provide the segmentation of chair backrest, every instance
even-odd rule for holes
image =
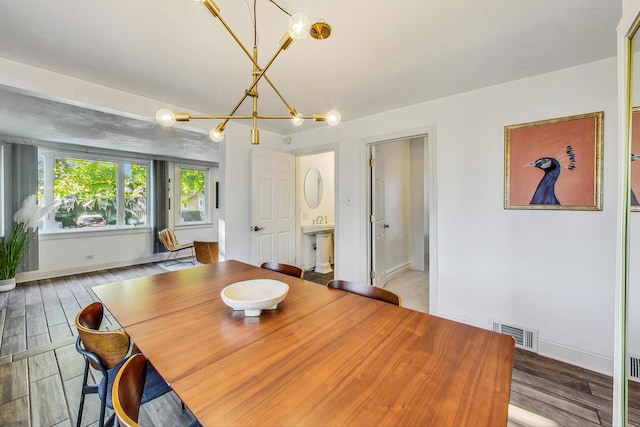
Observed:
[[[117,374],[113,384],[112,395],[112,401],[115,414],[118,420],[118,425],[122,427],[134,427],[139,426],[138,422],[139,412],[145,384],[147,369],[147,361],[144,355],[138,353],[128,358],[120,369]]]
[[[195,256],[197,261],[203,264],[207,264],[214,263],[218,262],[218,242],[210,242],[194,241],[193,243],[195,252]]]
[[[170,251],[178,245],[179,243],[175,234],[172,229],[166,228],[158,232],[158,238],[165,248]]]
[[[401,298],[396,294],[385,289],[370,285],[356,282],[341,280],[332,280],[327,283],[327,287],[332,288],[339,289],[378,300],[400,306],[401,302]]]
[[[304,270],[299,267],[287,264],[272,262],[266,262],[261,265],[261,268],[267,269],[285,274],[291,276],[298,278],[303,278]]]
[[[129,350],[130,342],[129,336],[125,332],[119,331],[100,331],[99,328],[102,321],[104,309],[100,302],[93,302],[82,309],[77,315],[75,319],[75,324],[84,349],[98,356],[107,369],[111,369],[123,360]],[[101,369],[94,362],[90,360],[91,364],[97,369]]]

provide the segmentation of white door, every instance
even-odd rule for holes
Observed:
[[[372,229],[371,234],[373,237],[371,240],[372,245],[371,249],[372,271],[372,284],[381,287],[386,283],[386,256],[385,232],[388,226],[385,222],[385,189],[384,166],[384,159],[375,157],[375,147],[371,146],[371,159],[370,163],[371,169],[371,225]]]
[[[252,148],[252,178],[251,182],[252,194],[251,210],[252,248],[252,264],[257,265],[269,261],[295,264],[295,249],[294,242],[295,220],[294,216],[295,206],[295,157],[290,154],[258,148]]]

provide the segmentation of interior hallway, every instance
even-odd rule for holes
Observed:
[[[402,300],[402,306],[417,311],[428,313],[429,303],[429,277],[428,272],[408,269],[403,271],[386,282],[384,288],[393,292],[400,296]]]

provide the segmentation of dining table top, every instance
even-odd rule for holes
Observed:
[[[515,341],[510,336],[397,306],[236,261],[222,262],[97,286],[93,290],[116,320],[204,426],[506,426]],[[273,279],[289,284],[288,294],[275,310],[264,310],[259,317],[245,317],[244,311],[234,311],[222,302],[220,293],[227,285],[251,279]]]

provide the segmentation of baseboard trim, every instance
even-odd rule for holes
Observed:
[[[583,350],[574,348],[561,344],[542,339],[538,339],[538,350],[537,354],[546,357],[573,365],[578,367],[609,376],[613,376],[613,358]],[[485,324],[481,324],[473,320],[450,313],[439,311],[431,314],[451,320],[485,329],[490,330],[489,323]]]
[[[385,275],[387,276],[387,280],[389,280],[396,276],[400,275],[402,272],[410,268],[411,263],[409,262],[405,262],[389,268],[385,271]]]
[[[613,376],[613,358],[570,347],[560,344],[543,340],[539,340],[538,345],[538,353],[541,355],[602,374],[609,376]]]
[[[129,266],[148,263],[153,263],[163,261],[166,259],[166,253],[160,253],[152,256],[130,260],[123,260],[100,264],[94,264],[63,269],[42,271],[38,270],[29,272],[19,273],[16,277],[16,283],[22,283],[36,280],[40,280],[76,274],[88,273],[90,272],[112,268],[116,268]]]

